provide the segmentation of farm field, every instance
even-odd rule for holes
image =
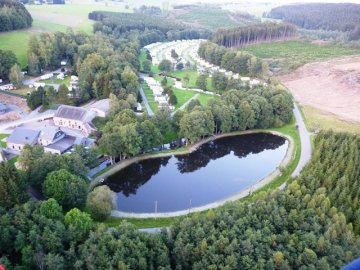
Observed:
[[[0,36],[0,50],[12,50],[15,54],[21,67],[25,67],[27,64],[27,45],[29,41],[31,34],[30,32],[24,31],[11,31],[13,32],[1,33]]]
[[[268,61],[270,68],[279,74],[285,74],[307,63],[340,56],[358,54],[360,50],[348,48],[323,45],[318,45],[302,40],[297,39],[295,40],[274,42],[244,46],[240,50],[249,52]]]
[[[295,98],[301,105],[305,107],[305,115],[309,120],[310,126],[319,125],[325,128],[333,127],[338,128],[339,121],[345,121],[349,123],[360,123],[360,56],[354,56],[350,57],[346,57],[320,62],[307,64],[288,75],[283,76],[278,79],[289,89]],[[336,120],[329,124],[328,118],[333,118],[334,114]]]

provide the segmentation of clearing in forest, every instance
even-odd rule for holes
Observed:
[[[295,98],[301,105],[310,106],[318,109],[329,114],[333,114],[348,122],[360,123],[360,56],[345,57],[316,63],[306,64],[291,74],[280,77],[281,82],[291,91]]]

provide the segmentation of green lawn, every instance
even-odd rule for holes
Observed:
[[[307,63],[319,60],[326,59],[338,56],[357,54],[359,54],[359,50],[350,48],[331,46],[324,46],[312,44],[303,40],[297,39],[295,40],[267,43],[244,46],[240,48],[240,50],[247,51],[260,58],[267,59],[271,68],[281,68],[285,72],[293,70]]]
[[[11,31],[13,32],[1,33],[0,36],[0,50],[10,50],[14,52],[16,56],[18,61],[22,68],[26,67],[27,63],[27,47],[31,34],[30,32],[22,31]]]
[[[8,134],[0,134],[0,145],[2,148],[6,148],[7,147],[7,143],[2,141],[3,139],[8,137],[10,135]]]
[[[56,74],[52,79],[45,80],[41,80],[39,81],[44,83],[51,84],[62,84],[69,85],[70,83],[71,77],[69,76],[65,77],[64,80],[58,79],[56,78]]]
[[[181,78],[184,87],[195,88],[197,88],[196,83],[196,79],[198,78],[199,74],[197,71],[192,69],[193,70],[186,70],[172,71],[171,70],[170,75],[175,76],[179,78]],[[211,91],[213,90],[211,78],[208,78],[207,81],[207,90]],[[184,81],[184,77],[186,77],[186,74],[189,78],[189,82],[188,83]]]
[[[243,22],[237,21],[230,16],[231,15],[229,11],[221,9],[204,8],[194,9],[186,13],[180,15],[175,18],[182,20],[186,22],[199,24],[203,27],[212,30],[220,28],[229,28],[244,25],[246,24]]]
[[[146,97],[148,101],[150,107],[154,113],[156,112],[158,108],[158,104],[154,99],[153,93],[152,92],[148,85],[145,83],[143,83],[142,86],[143,89]]]
[[[178,101],[175,107],[175,109],[177,109],[183,105],[186,102],[193,97],[196,93],[197,92],[182,90],[174,88],[173,91],[176,97],[177,97],[177,101]]]
[[[37,28],[39,31],[48,32],[53,32],[57,31],[62,32],[66,32],[66,31],[68,27],[64,25],[53,23],[49,21],[42,20],[40,19],[34,18],[33,21],[32,26]]]

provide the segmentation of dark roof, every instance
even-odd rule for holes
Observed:
[[[45,148],[47,148],[57,150],[61,152],[62,153],[69,149],[73,146],[76,139],[76,137],[72,136],[66,136],[66,137],[60,140],[59,141],[49,145],[45,146]]]
[[[57,110],[55,117],[64,118],[73,120],[77,120],[85,122],[88,122],[92,120],[91,118],[89,121],[89,115],[88,110],[87,110],[83,108],[65,105],[61,105]]]
[[[34,142],[38,138],[40,131],[34,130],[19,127],[15,129],[9,137],[8,136],[7,142],[18,144],[30,144]]]

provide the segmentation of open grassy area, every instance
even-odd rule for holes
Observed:
[[[360,123],[349,122],[340,118],[333,114],[327,113],[320,110],[311,106],[302,106],[301,108],[304,114],[309,131],[321,130],[319,129],[329,130],[331,129],[337,132],[347,132],[351,133],[360,134]]]
[[[143,83],[142,86],[143,89],[146,97],[148,101],[149,105],[153,112],[156,112],[158,108],[158,104],[154,99],[153,93],[152,92],[148,85],[145,83]]]
[[[13,32],[0,33],[0,50],[10,50],[14,52],[16,56],[18,61],[22,68],[26,67],[27,63],[27,45],[29,41],[31,34],[30,32],[24,31],[11,31]]]
[[[6,148],[7,147],[7,143],[1,140],[3,140],[3,139],[8,137],[10,135],[8,134],[0,134],[0,145],[2,148]]]
[[[326,59],[338,56],[357,54],[359,54],[359,50],[350,48],[331,46],[326,46],[318,45],[299,39],[293,40],[258,44],[241,47],[240,50],[247,51],[258,57],[268,60],[271,68],[278,68],[282,69],[282,72],[287,72],[295,69],[307,63],[319,60]]]
[[[180,108],[181,106],[195,95],[195,92],[191,91],[182,90],[174,88],[173,91],[176,97],[177,97],[177,101],[178,101],[176,105],[175,106],[176,109]]]
[[[232,17],[230,12],[226,10],[221,9],[203,8],[198,8],[189,11],[180,15],[176,16],[176,19],[182,20],[188,23],[199,25],[205,28],[213,30],[220,28],[230,28],[238,26],[245,25],[245,23],[237,20]]]
[[[39,81],[44,83],[51,84],[62,84],[69,85],[71,80],[71,77],[69,76],[65,77],[64,80],[59,79],[58,80],[56,76],[54,76],[50,79],[46,80],[41,80]]]
[[[198,79],[199,74],[197,71],[192,69],[193,70],[184,70],[172,71],[171,70],[170,75],[177,77],[181,79],[184,87],[195,88],[197,88],[196,83],[197,77]],[[207,81],[207,90],[211,91],[213,90],[211,78],[208,78]],[[187,83],[184,79],[187,75],[189,79],[189,80]]]

